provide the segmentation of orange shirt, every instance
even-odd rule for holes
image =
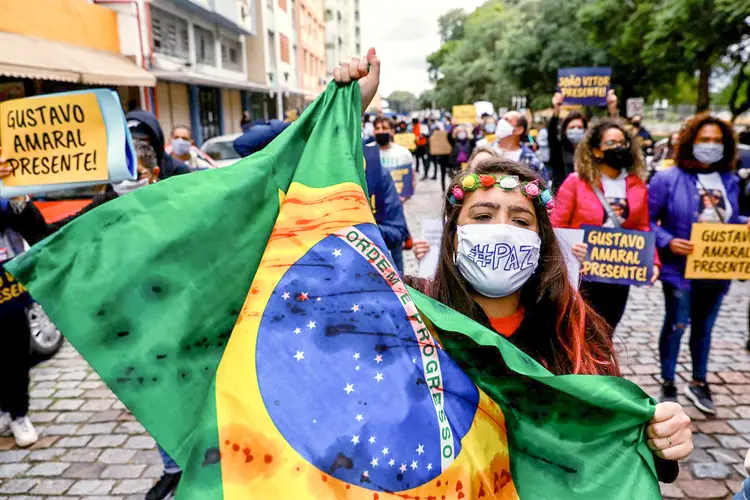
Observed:
[[[490,324],[495,331],[507,338],[514,334],[519,327],[525,315],[525,311],[523,308],[519,308],[512,316],[504,317],[490,318]]]

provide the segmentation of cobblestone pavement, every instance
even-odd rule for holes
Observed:
[[[27,450],[16,449],[12,438],[0,438],[0,499],[141,499],[161,472],[161,462],[152,439],[70,345],[66,344],[56,356],[33,369],[31,388],[31,417],[41,435],[40,441]],[[730,492],[737,492],[745,474],[741,461],[750,445],[750,354],[744,350],[750,283],[736,283],[725,300],[714,334],[710,364],[710,379],[720,413],[714,418],[706,418],[683,398],[682,402],[693,419],[696,450],[686,463],[682,464],[680,477],[674,485],[662,486],[666,498],[695,499],[731,498]],[[654,396],[658,395],[658,364],[657,339],[663,316],[663,300],[659,285],[651,289],[633,289],[627,311],[615,338],[625,375]],[[439,217],[440,194],[438,181],[420,183],[416,197],[407,203],[406,211],[412,233],[416,238],[420,233],[419,221],[426,217]],[[686,342],[680,358],[679,375],[684,385],[691,369]],[[407,272],[416,272],[416,262],[410,252],[406,256]]]

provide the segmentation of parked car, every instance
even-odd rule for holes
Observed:
[[[211,157],[218,167],[225,167],[233,164],[243,158],[234,148],[233,144],[235,140],[243,134],[229,134],[211,138],[204,142],[200,149],[206,154]]]

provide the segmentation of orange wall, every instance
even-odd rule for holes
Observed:
[[[101,50],[119,52],[118,32],[115,12],[103,6],[89,4],[86,0],[0,0],[0,31],[33,36],[45,39]]]

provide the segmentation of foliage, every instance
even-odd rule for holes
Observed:
[[[701,110],[710,104],[709,77],[723,67],[731,82],[725,96],[734,113],[750,109],[750,30],[747,19],[750,12],[750,0],[505,0],[489,0],[469,15],[459,9],[448,12],[440,18],[438,27],[443,43],[441,48],[428,57],[430,77],[434,84],[437,104],[444,107],[480,100],[490,100],[498,106],[509,106],[511,95],[526,95],[533,108],[548,107],[550,98],[555,89],[557,69],[562,67],[603,65],[612,67],[615,86],[623,107],[627,97],[666,98],[675,103],[694,102]]]
[[[386,98],[392,111],[402,114],[419,109],[419,102],[418,98],[409,92],[405,91],[394,91]]]

